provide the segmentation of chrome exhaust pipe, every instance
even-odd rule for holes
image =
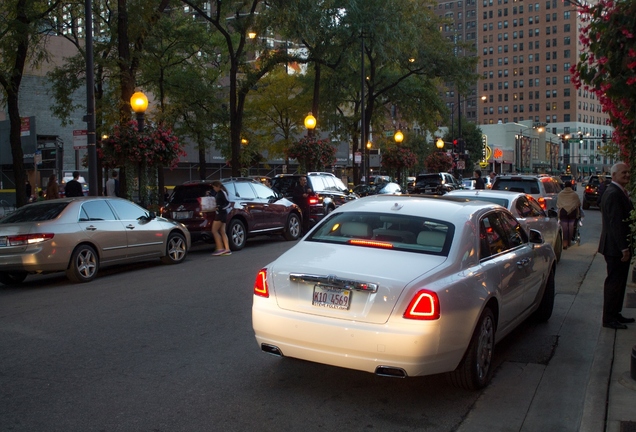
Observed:
[[[273,345],[263,343],[261,346],[262,351],[263,351],[269,354],[280,357],[283,357],[283,355],[279,348]]]
[[[375,374],[379,376],[385,377],[402,378],[406,378],[407,374],[405,370],[401,368],[394,367],[388,366],[377,366],[375,372]]]

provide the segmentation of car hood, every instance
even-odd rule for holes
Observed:
[[[374,248],[303,241],[268,266],[270,288],[280,308],[297,312],[348,320],[381,324],[387,321],[406,288],[418,283],[446,261],[446,257],[409,252],[385,250]],[[317,283],[313,276],[319,276],[327,286],[329,278],[378,284],[376,293],[352,289],[349,309],[332,309],[313,305],[314,287]],[[290,274],[312,276],[303,279],[291,281]]]

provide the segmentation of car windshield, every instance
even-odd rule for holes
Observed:
[[[498,178],[495,182],[491,190],[504,190],[516,192],[522,192],[528,194],[539,194],[540,192],[537,179],[523,179],[521,178],[503,179]]]
[[[0,220],[0,224],[5,224],[25,222],[35,222],[51,220],[57,218],[66,207],[69,202],[51,202],[49,203],[39,203],[36,205],[28,205],[24,206],[8,216]]]
[[[351,245],[361,247],[367,247],[396,250],[447,256],[453,238],[454,226],[448,222],[416,216],[398,215],[389,215],[382,213],[354,212],[335,213],[321,222],[319,226],[305,241],[322,242]]]
[[[442,183],[441,176],[438,174],[430,174],[432,175],[428,175],[418,176],[416,180],[416,185],[425,185],[436,184],[438,185]]]
[[[171,202],[182,203],[197,203],[199,197],[206,196],[206,192],[213,191],[211,184],[202,184],[179,186],[175,187],[173,195],[171,197]]]

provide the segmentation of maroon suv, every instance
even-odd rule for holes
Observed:
[[[301,231],[301,212],[296,205],[268,187],[250,178],[231,178],[221,180],[227,190],[231,204],[231,208],[227,220],[227,232],[231,250],[239,250],[243,248],[248,237],[267,234],[282,234],[286,240],[295,240],[299,238]],[[200,240],[212,243],[214,242],[211,232],[211,225],[215,218],[215,212],[202,212],[198,198],[209,194],[215,195],[210,181],[193,181],[176,186],[168,202],[161,210],[161,216],[183,223],[190,231],[192,242]]]

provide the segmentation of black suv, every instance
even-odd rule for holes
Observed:
[[[462,185],[454,176],[449,173],[431,173],[429,174],[421,174],[416,177],[414,185],[410,193],[417,194],[431,194],[442,195],[452,190],[461,189]]]
[[[282,234],[286,240],[295,240],[300,237],[301,229],[301,216],[300,209],[296,205],[268,187],[253,179],[247,178],[230,178],[221,180],[228,192],[231,208],[228,214],[226,227],[231,250],[239,250],[243,248],[248,237],[257,235],[270,234]],[[161,216],[183,223],[190,231],[192,242],[200,240],[212,243],[211,227],[215,217],[215,212],[203,212],[198,198],[215,194],[210,181],[191,181],[175,187],[169,201],[161,210]]]
[[[584,210],[588,209],[592,206],[600,206],[600,202],[598,202],[598,189],[602,181],[611,181],[611,176],[603,175],[591,175],[586,184],[583,193],[583,197],[582,206]]]
[[[577,182],[573,175],[565,174],[560,176],[561,181],[564,183],[568,181],[570,181],[572,184],[572,188],[575,192],[577,189]]]
[[[272,187],[275,191],[279,192],[285,197],[291,200],[293,196],[293,190],[299,183],[299,179],[304,176],[308,179],[308,186],[316,194],[310,198],[310,224],[314,224],[341,205],[347,202],[358,198],[358,195],[351,193],[342,181],[333,174],[322,172],[311,172],[305,175],[299,174],[280,174],[275,176],[271,181]]]

